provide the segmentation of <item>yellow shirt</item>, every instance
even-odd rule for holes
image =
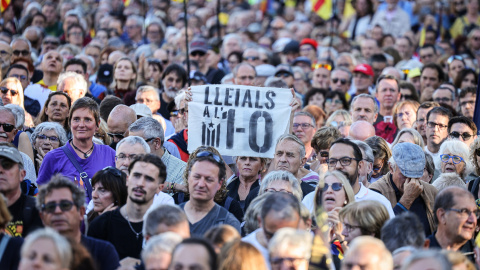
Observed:
[[[57,85],[55,84],[56,85],[47,86],[43,80],[43,79],[39,81],[35,84],[39,84],[42,85],[47,88],[54,92],[57,91]]]
[[[470,23],[469,22],[466,16],[463,16],[456,19],[450,30],[450,33],[453,39],[457,38],[458,36],[463,35],[464,30],[465,26],[469,26]],[[480,26],[480,16],[478,16],[475,24],[477,27]]]

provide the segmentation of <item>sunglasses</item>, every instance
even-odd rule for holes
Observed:
[[[197,51],[193,52],[191,52],[190,55],[193,56],[198,56],[196,55],[200,56],[200,57],[205,55],[205,52]]]
[[[13,161],[9,159],[3,158],[5,159],[0,159],[0,164],[3,169],[8,170],[12,168],[16,163]]]
[[[332,103],[332,102],[336,104],[341,105],[344,103],[339,99],[331,100],[333,99],[329,98],[324,102],[328,103]]]
[[[108,166],[101,170],[104,172],[109,173],[116,177],[120,177],[122,176],[121,171],[115,168],[116,167]]]
[[[401,95],[401,99],[409,100],[413,100],[414,98],[414,96],[412,95]]]
[[[343,188],[343,184],[341,183],[334,183],[330,185],[326,183],[325,183],[323,188],[323,192],[326,192],[327,191],[329,186],[331,187],[333,191],[339,191]]]
[[[20,55],[24,56],[28,56],[30,53],[30,51],[26,50],[14,50],[13,53],[16,56],[20,56]]]
[[[124,134],[118,133],[108,133],[106,134],[112,138],[116,137],[117,138],[121,140],[122,139],[125,137]]]
[[[61,43],[59,41],[51,40],[45,40],[44,39],[43,44],[58,45]]]
[[[4,123],[0,123],[0,127],[1,125],[3,129],[5,132],[10,132],[15,128],[14,125]]]
[[[338,83],[340,80],[341,85],[343,85],[347,84],[347,80],[345,79],[333,78],[332,81],[334,84]]]
[[[46,204],[42,204],[42,211],[50,214],[54,213],[57,207],[58,206],[59,206],[61,211],[63,212],[70,211],[72,208],[74,204],[72,201],[64,200],[62,200],[58,203],[54,202],[50,202]]]
[[[211,157],[217,162],[223,164],[223,160],[217,155],[211,152],[207,151],[202,151],[198,153],[197,153],[196,157]]]
[[[285,78],[293,75],[289,74],[291,73],[286,72],[282,72],[277,74],[276,73],[275,77],[281,77]]]
[[[18,91],[17,90],[9,89],[6,87],[0,87],[0,89],[1,93],[6,94],[10,91],[10,92],[12,96],[16,96],[18,93]]]
[[[321,157],[324,158],[328,158],[329,156],[329,152],[327,151],[321,151],[317,154]]]
[[[474,135],[467,133],[469,132],[460,133],[456,131],[454,131],[450,133],[450,137],[457,138],[457,139],[461,136],[464,141],[468,140]]]
[[[176,117],[177,115],[178,117],[179,111],[177,110],[172,111],[170,112],[170,116]]]
[[[314,69],[324,68],[330,71],[332,70],[332,66],[328,64],[316,64],[314,67]]]
[[[243,57],[244,62],[245,61],[250,61],[248,60],[254,61],[258,60],[261,58],[254,56],[251,56],[247,57]]]

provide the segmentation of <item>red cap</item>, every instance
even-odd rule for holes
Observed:
[[[315,50],[316,52],[318,45],[317,41],[313,40],[315,39],[305,38],[301,41],[300,46],[307,44],[312,46]]]
[[[359,72],[369,76],[374,76],[374,74],[373,70],[371,66],[367,64],[360,64],[356,66],[353,72]]]

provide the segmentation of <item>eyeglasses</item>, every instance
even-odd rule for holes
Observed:
[[[26,50],[14,50],[13,53],[16,56],[21,56],[19,55],[26,56],[30,55],[30,51]]]
[[[448,163],[449,160],[452,159],[453,164],[458,164],[465,161],[464,160],[462,157],[455,155],[451,156],[447,154],[442,154],[441,156],[440,154],[441,161],[445,163]]]
[[[342,100],[338,99],[333,100],[330,98],[329,98],[324,101],[327,103],[331,103],[333,102],[338,105],[342,105],[343,104]]]
[[[134,154],[130,155],[120,154],[116,156],[115,155],[116,160],[123,160],[127,159],[131,161],[137,157],[139,155]]]
[[[414,98],[414,96],[412,95],[401,95],[401,99],[409,100],[413,100]]]
[[[329,187],[331,187],[333,191],[339,191],[343,188],[343,184],[341,183],[334,183],[331,185],[330,185],[327,183],[325,183],[323,188],[323,192],[326,192],[327,191]]]
[[[10,73],[8,77],[13,77],[19,79],[17,80],[25,81],[27,78],[27,76],[23,75],[11,74]]]
[[[283,189],[267,188],[263,190],[265,191],[263,192],[281,192],[291,194],[293,193],[284,189]]]
[[[343,223],[345,230],[350,233],[351,232],[355,229],[359,228],[358,229],[362,228],[359,226],[355,226],[345,223]]]
[[[291,73],[285,72],[281,72],[279,73],[278,73],[274,76],[278,78],[280,77],[285,78],[286,78],[293,75],[289,74]]]
[[[475,103],[475,101],[464,101],[460,103],[460,106],[463,107],[467,105],[474,105]]]
[[[196,52],[191,52],[190,55],[193,56],[199,56],[201,57],[205,55],[205,52],[199,51],[194,51]]]
[[[176,117],[177,115],[178,117],[179,111],[177,110],[172,111],[170,112],[170,116]]]
[[[114,167],[110,166],[103,168],[102,171],[109,173],[111,173],[113,176],[121,178],[120,177],[122,176],[121,171]],[[135,159],[136,155],[131,155],[130,157],[133,159],[134,157]],[[133,156],[133,158],[131,157]]]
[[[447,59],[447,63],[450,65],[454,60],[458,60],[464,62],[464,60],[462,56],[457,55],[453,55],[451,56]]]
[[[355,158],[347,157],[343,157],[339,159],[329,158],[327,161],[328,167],[332,167],[330,168],[336,167],[337,163],[340,162],[340,165],[343,166],[348,166],[351,164],[352,160],[361,161]]]
[[[271,265],[275,267],[276,268],[282,268],[280,267],[284,264],[291,269],[299,269],[299,267],[302,262],[302,261],[307,260],[307,258],[303,258],[283,257],[274,257],[272,258],[271,259]]]
[[[330,71],[332,70],[332,66],[329,64],[316,64],[314,67],[314,69],[324,68]]]
[[[111,137],[113,139],[114,137],[120,140],[124,138],[125,137],[124,133],[107,133],[107,135]]]
[[[72,36],[81,36],[84,34],[81,32],[70,32],[69,35]]]
[[[246,61],[251,61],[249,60],[254,61],[259,60],[260,58],[256,56],[246,56],[248,57],[243,57],[243,60]]]
[[[335,84],[339,82],[340,80],[341,85],[343,85],[347,84],[347,80],[346,79],[332,78],[332,82]]]
[[[428,123],[427,121],[427,126],[430,128],[435,129],[438,125],[439,130],[444,130],[449,126],[441,124],[440,124],[433,122],[429,121]]]
[[[405,116],[410,117],[411,115],[411,113],[409,112],[401,112],[396,115],[401,118],[405,115]]]
[[[9,52],[4,50],[0,50],[0,55],[3,56],[10,55],[10,53]]]
[[[18,91],[17,90],[9,89],[6,87],[0,87],[0,90],[2,94],[7,94],[10,90],[10,92],[12,96],[16,96],[18,93]]]
[[[54,202],[50,202],[46,204],[42,204],[42,211],[50,214],[54,213],[57,207],[58,206],[59,206],[61,211],[63,212],[70,211],[74,205],[75,204],[71,201],[67,200],[62,200],[58,203]]]
[[[472,213],[475,215],[476,219],[479,219],[480,217],[480,213],[477,208],[475,211],[471,211],[465,208],[459,209],[451,208],[445,209],[447,211],[453,211],[458,213],[464,217],[468,218],[469,217],[473,214]]]
[[[16,127],[13,125],[4,123],[0,123],[0,127],[1,125],[3,129],[5,132],[10,132]]]
[[[383,168],[383,165],[376,165],[378,166],[373,166],[373,170],[376,174],[377,173]]]
[[[44,39],[43,44],[58,45],[60,44],[60,42],[55,40],[45,40]]]
[[[43,134],[40,135],[39,136],[38,134],[37,139],[43,140],[47,140],[47,139],[51,142],[59,142],[59,138],[55,136],[47,136]]]
[[[221,164],[223,164],[223,160],[217,155],[211,152],[207,151],[202,151],[198,153],[197,152],[196,157],[211,157],[217,162]]]
[[[346,126],[346,125],[345,121],[336,122],[338,121],[332,121],[330,125],[339,129],[340,128]]]
[[[321,151],[317,154],[320,156],[324,158],[328,158],[329,156],[329,152],[327,151]]]
[[[435,98],[434,101],[438,103],[447,103],[451,101],[452,99],[445,97],[441,98]]]
[[[456,131],[449,133],[449,136],[453,138],[457,138],[457,139],[461,136],[464,141],[468,140],[474,135],[467,133],[469,132],[460,133]]]
[[[151,138],[144,140],[148,143],[153,140],[157,138],[153,137]]]
[[[294,123],[293,125],[293,129],[296,129],[300,127],[305,130],[306,129],[308,129],[310,127],[315,127],[311,124],[307,123]]]
[[[2,168],[6,170],[10,170],[16,163],[13,161],[9,159],[3,158],[1,159],[0,160],[0,164]]]

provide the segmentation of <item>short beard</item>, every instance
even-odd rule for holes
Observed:
[[[175,98],[177,94],[177,90],[178,91],[176,88],[172,87],[171,87],[167,89],[166,87],[165,91],[166,95],[170,98]]]
[[[358,177],[358,166],[357,166],[354,174],[353,175],[349,175],[347,172],[341,171],[339,169],[339,173],[340,172],[346,176],[349,181],[350,184],[352,188],[354,188],[352,187],[356,184]]]

